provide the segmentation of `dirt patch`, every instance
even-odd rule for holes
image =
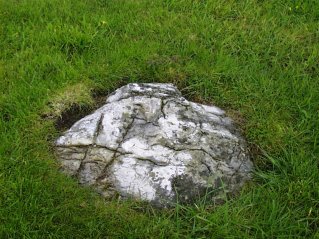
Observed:
[[[92,89],[91,94],[93,101],[93,103],[89,105],[85,105],[74,103],[69,107],[61,113],[61,114],[55,121],[55,125],[56,129],[60,131],[64,131],[68,129],[76,122],[82,118],[88,115],[105,104],[106,99],[111,92],[110,90],[100,89],[96,89],[98,90],[93,90]]]
[[[90,106],[81,106],[76,104],[72,104],[71,107],[66,110],[62,112],[61,116],[56,119],[55,124],[56,129],[57,129],[60,131],[64,131],[68,129],[77,121],[89,114],[94,110],[94,107]]]

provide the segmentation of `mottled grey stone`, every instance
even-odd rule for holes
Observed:
[[[107,98],[106,104],[93,113],[78,121],[56,141],[56,151],[63,169],[66,173],[77,177],[81,184],[94,186],[103,196],[118,195],[125,198],[134,198],[149,201],[155,205],[162,206],[172,205],[177,201],[184,203],[192,202],[205,195],[210,200],[214,201],[220,200],[222,194],[238,192],[243,185],[250,177],[253,166],[248,153],[245,141],[234,126],[231,119],[225,116],[225,112],[218,107],[203,105],[187,101],[172,84],[129,84],[117,90]]]

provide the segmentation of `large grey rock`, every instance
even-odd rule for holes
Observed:
[[[76,123],[56,141],[56,150],[64,172],[77,177],[81,184],[94,186],[105,197],[116,195],[126,198],[134,198],[149,201],[159,206],[171,205],[178,200],[183,203],[194,201],[205,194],[210,200],[219,199],[221,195],[237,192],[250,177],[252,166],[247,150],[245,141],[236,130],[231,120],[225,116],[224,111],[214,106],[203,105],[187,101],[172,84],[129,84],[119,89],[107,98],[105,105]]]

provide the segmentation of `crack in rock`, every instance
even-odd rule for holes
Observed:
[[[94,134],[93,140],[93,144],[96,144],[96,140],[99,134],[99,132],[101,132],[103,128],[103,122],[104,114],[101,114],[101,115],[97,124],[96,130]]]
[[[213,201],[219,200],[226,193],[237,193],[245,182],[251,178],[252,165],[245,141],[223,110],[215,106],[202,105],[187,101],[172,84],[129,84],[120,88],[108,97],[104,106],[77,122],[56,141],[56,152],[62,168],[66,173],[78,178],[81,184],[91,185],[104,196],[119,195],[125,198],[134,198],[148,201],[159,207],[164,207],[172,205],[178,200],[186,203],[197,201],[198,197],[209,195],[209,199]]]
[[[110,165],[117,159],[117,155],[120,147],[122,143],[125,139],[126,135],[127,137],[128,132],[131,128],[135,120],[134,116],[133,116],[131,121],[125,129],[122,137],[120,141],[118,146],[117,147],[114,151],[114,153],[109,163],[105,165],[105,166],[101,173],[98,177],[97,180],[98,182],[102,180],[107,176],[107,172]]]

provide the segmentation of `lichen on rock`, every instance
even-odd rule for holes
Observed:
[[[235,127],[231,119],[225,116],[225,112],[218,107],[203,105],[191,102],[182,97],[181,93],[172,84],[129,84],[120,88],[108,97],[104,106],[75,123],[72,127],[56,140],[56,151],[63,169],[67,174],[77,177],[81,184],[94,186],[103,196],[119,195],[124,198],[134,198],[148,201],[160,207],[172,205],[177,201],[184,203],[192,202],[204,195],[210,195],[210,200],[218,200],[222,194],[237,192],[250,177],[253,166],[248,153],[246,143]]]

